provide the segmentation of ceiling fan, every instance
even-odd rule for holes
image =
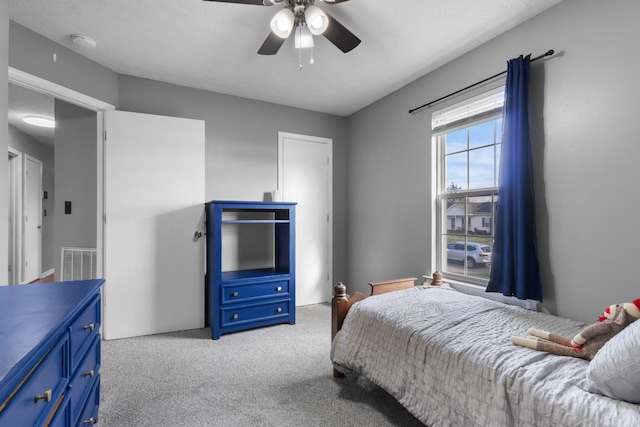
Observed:
[[[322,35],[326,38],[343,52],[347,53],[360,44],[361,40],[352,33],[335,19],[315,5],[316,0],[203,0],[211,1],[265,6],[280,5],[285,6],[271,20],[271,31],[257,53],[264,55],[275,55],[294,29],[295,30],[296,48],[305,47],[305,33],[313,46],[312,35]],[[348,1],[349,0],[322,0],[325,4],[333,5]]]

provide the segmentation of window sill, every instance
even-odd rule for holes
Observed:
[[[540,302],[536,300],[521,300],[514,297],[510,297],[494,292],[486,292],[485,287],[483,286],[447,279],[443,279],[444,282],[449,284],[457,291],[467,294],[477,296],[504,303],[509,305],[513,305],[525,308],[529,310],[540,311],[539,308]],[[423,275],[423,276],[429,284],[432,279],[432,275]]]

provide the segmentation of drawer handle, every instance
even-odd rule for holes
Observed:
[[[282,312],[282,308],[278,307],[277,310],[278,313]]]
[[[89,330],[93,331],[95,326],[94,327],[94,323],[93,323],[86,325],[82,328],[85,330],[89,329]]]
[[[232,296],[235,297],[239,296],[238,295],[238,292],[236,291],[237,292],[233,292]]]
[[[44,399],[47,403],[51,401],[52,395],[52,391],[51,389],[47,389],[43,394],[39,394],[35,396],[34,403],[36,403],[40,400]]]
[[[90,418],[83,421],[83,424],[87,425],[91,425],[95,424],[95,421],[93,417]]]
[[[278,292],[282,290],[282,288],[283,287],[279,286],[276,288],[276,292],[277,290]]]
[[[233,317],[233,319],[238,319],[239,317],[239,315],[238,314],[234,314]]]
[[[95,373],[93,369],[84,374],[84,377],[92,377],[96,374]]]

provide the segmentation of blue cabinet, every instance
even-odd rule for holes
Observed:
[[[104,280],[77,281],[8,286],[0,286],[0,426],[65,426],[88,425],[98,422],[98,403],[95,398],[99,389],[101,300],[100,289]]]
[[[205,204],[207,237],[206,254],[206,307],[207,321],[212,330],[212,339],[218,339],[223,334],[258,327],[282,323],[295,324],[295,203],[275,202],[212,201]]]

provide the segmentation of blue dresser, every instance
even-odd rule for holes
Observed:
[[[212,330],[212,339],[219,339],[221,334],[281,323],[295,324],[295,203],[275,202],[213,201],[206,203],[207,251],[206,265],[207,271],[206,289],[207,299],[206,307],[207,321]]]
[[[99,392],[101,296],[100,289],[105,281],[101,280],[90,280],[7,286],[0,286],[0,427],[44,426],[61,427],[91,425],[98,422]]]

